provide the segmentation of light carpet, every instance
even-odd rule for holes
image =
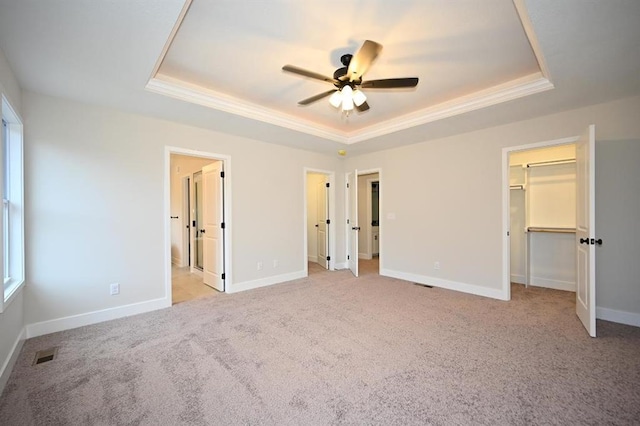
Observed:
[[[355,280],[348,271],[322,272],[313,269],[309,278],[237,294],[219,294],[176,305],[171,308],[27,340],[0,401],[0,425],[184,425],[253,424],[288,425],[363,424],[405,425],[410,424],[456,425],[481,424],[638,424],[640,420],[640,329],[598,320],[599,338],[589,338],[574,313],[574,294],[550,290],[513,287],[513,301],[503,302],[436,288],[431,289],[369,273]],[[31,365],[36,351],[58,345],[58,359],[39,365]]]

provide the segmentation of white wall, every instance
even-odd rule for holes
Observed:
[[[24,337],[24,327],[25,323],[24,306],[24,290],[18,290],[18,293],[8,306],[5,306],[4,311],[0,315],[0,394],[1,394],[15,362],[16,357],[20,350]],[[9,102],[17,114],[22,116],[21,94],[21,90],[7,61],[2,50],[0,50],[0,95],[4,96]]]
[[[321,183],[325,183],[328,181],[326,175],[315,173],[307,173],[307,212],[308,256],[308,260],[312,262],[318,262],[318,246],[317,229],[316,224],[318,224],[318,185]]]
[[[110,318],[104,310],[114,308],[119,316],[124,306],[158,300],[167,304],[165,289],[165,227],[164,200],[165,146],[174,146],[231,156],[231,169],[227,181],[232,191],[231,214],[227,234],[232,240],[232,277],[228,287],[231,291],[259,286],[302,276],[304,272],[304,167],[340,171],[343,162],[338,158],[232,136],[165,121],[120,112],[26,92],[23,98],[26,124],[26,175],[27,274],[26,313],[30,332],[37,334],[99,318]],[[110,282],[120,282],[121,294],[109,297],[108,287]],[[344,213],[338,209],[338,236],[344,233]],[[337,187],[336,199],[344,199],[343,188]],[[339,246],[337,256],[344,258],[344,246]],[[255,267],[260,260],[266,265],[260,272]],[[279,261],[278,267],[273,269],[273,258]],[[86,315],[100,310],[102,314]],[[343,181],[343,173],[336,178]]]
[[[170,216],[179,218],[171,220],[171,255],[172,263],[178,267],[187,266],[182,264],[183,257],[185,248],[183,238],[183,232],[186,228],[189,222],[189,217],[185,217],[183,210],[184,184],[184,178],[190,176],[194,173],[201,170],[204,166],[216,162],[211,159],[172,154],[170,165],[170,192],[171,196],[170,205]]]
[[[384,171],[384,204],[381,218],[384,228],[384,274],[494,297],[501,297],[503,258],[502,202],[502,148],[558,139],[578,135],[590,124],[595,124],[598,145],[605,145],[612,141],[626,140],[640,144],[640,97],[633,97],[556,114],[384,151],[377,152],[347,159],[346,170],[380,168]],[[640,303],[630,307],[625,298],[629,292],[638,292],[637,277],[616,278],[617,287],[612,286],[607,278],[620,273],[613,262],[597,256],[600,281],[597,304],[613,310],[629,310],[640,315]],[[626,264],[637,263],[638,251],[619,252],[618,262]],[[441,270],[434,270],[434,261],[440,261]],[[421,181],[418,191],[414,185]],[[601,203],[597,194],[595,203]]]

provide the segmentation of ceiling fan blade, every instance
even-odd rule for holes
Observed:
[[[299,105],[307,105],[323,98],[330,95],[335,92],[336,92],[337,89],[333,89],[328,91],[327,91],[303,100],[298,102]]]
[[[291,65],[286,65],[282,67],[282,70],[307,77],[324,81],[334,84],[338,81],[331,77],[325,76],[321,74],[310,71]]]
[[[384,89],[391,88],[408,88],[417,86],[419,78],[415,77],[416,78],[397,78],[387,79],[371,80],[362,82],[361,88]]]
[[[364,103],[359,106],[355,105],[356,109],[360,112],[363,112],[368,110],[371,108],[366,100]]]
[[[352,58],[349,64],[347,75],[350,81],[356,81],[360,80],[371,64],[382,50],[382,45],[367,39],[359,50]]]

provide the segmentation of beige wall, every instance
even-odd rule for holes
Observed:
[[[502,184],[502,148],[578,136],[590,124],[595,124],[599,153],[608,143],[624,140],[632,144],[640,142],[640,97],[633,97],[524,121],[351,158],[347,159],[347,169],[362,169],[381,168],[384,176],[384,204],[381,218],[384,229],[384,266],[383,273],[494,297],[501,297],[503,265]],[[640,315],[640,304],[630,308],[627,301],[630,293],[638,296],[640,286],[632,284],[634,278],[616,279],[615,287],[606,277],[620,274],[614,263],[597,254],[597,266],[601,278],[598,290],[597,306],[615,310],[631,309]],[[637,263],[637,252],[620,252],[619,262],[626,264]],[[624,211],[619,211],[629,230],[635,221]],[[640,240],[636,226],[629,234]],[[440,261],[441,270],[434,270],[434,261]],[[597,194],[596,202],[601,212],[603,207]],[[640,192],[636,190],[627,194],[631,196]],[[596,173],[596,181],[602,178]]]
[[[282,281],[303,275],[306,262],[304,255],[304,167],[337,171],[343,166],[339,158],[233,136],[174,123],[26,92],[23,99],[26,123],[27,203],[27,281],[26,304],[27,320],[35,334],[85,318],[84,314],[99,312],[102,318],[152,302],[166,303],[165,282],[165,267],[169,261],[165,246],[164,179],[165,173],[165,146],[173,146],[231,156],[228,179],[231,215],[227,234],[232,241],[231,278],[228,287],[231,291]],[[120,282],[120,295],[109,297],[108,286],[112,282]],[[338,234],[344,233],[343,212],[338,209]],[[345,192],[338,186],[335,197],[342,201]],[[259,260],[266,265],[261,272],[255,269]],[[344,257],[344,247],[340,246],[338,256]],[[278,260],[278,268],[272,267],[274,258]],[[74,319],[60,320],[75,315]]]
[[[12,355],[16,356],[24,337],[23,331],[25,323],[24,306],[24,290],[19,290],[15,297],[8,306],[5,306],[3,311],[0,315],[0,395],[9,376],[15,358],[12,359]],[[8,100],[14,110],[18,115],[22,116],[21,100],[21,91],[5,57],[1,49],[0,51],[0,94]]]

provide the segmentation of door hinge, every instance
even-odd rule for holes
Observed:
[[[331,223],[330,219],[327,219],[326,222],[326,224],[330,224]]]
[[[330,255],[329,257],[328,255],[326,258],[327,261],[330,261],[331,259]]]
[[[326,187],[329,188],[330,187],[330,183],[326,183]]]
[[[348,220],[347,218],[347,224],[351,223],[350,222],[349,218]]]
[[[220,172],[220,177],[223,178],[225,177],[225,172],[223,171]]]
[[[507,236],[510,236],[510,232],[508,230],[507,232]]]
[[[349,185],[349,183],[346,184],[347,188],[351,187]]]
[[[222,273],[221,278],[223,280],[225,280],[226,276],[225,273]]]
[[[347,260],[350,260],[350,256],[348,254],[347,256]]]
[[[223,221],[221,224],[221,229],[225,229],[225,224]]]

